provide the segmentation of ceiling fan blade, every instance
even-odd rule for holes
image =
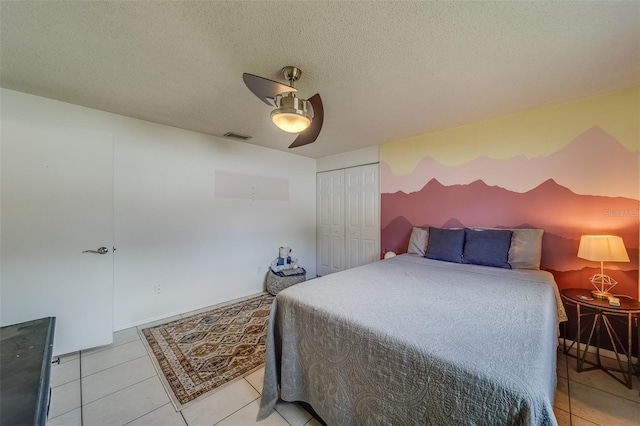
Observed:
[[[268,100],[275,98],[279,93],[296,92],[296,89],[288,85],[272,80],[246,73],[243,73],[243,80],[247,87],[261,100],[268,105],[273,106],[273,103]]]
[[[319,94],[316,94],[307,100],[312,104],[314,115],[311,125],[304,131],[300,133],[294,141],[288,148],[293,148],[313,143],[317,138],[322,128],[324,115],[323,103]]]

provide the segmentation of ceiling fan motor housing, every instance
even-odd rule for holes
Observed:
[[[289,81],[291,85],[300,78],[302,72],[299,68],[292,66],[286,66],[282,68],[282,71],[285,79]]]

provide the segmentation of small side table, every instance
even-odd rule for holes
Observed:
[[[632,359],[633,318],[640,318],[640,301],[633,299],[620,297],[620,306],[613,306],[605,299],[593,298],[589,289],[563,289],[560,294],[565,304],[576,306],[577,320],[577,333],[574,341],[568,349],[566,345],[566,335],[564,339],[564,352],[566,353],[577,343],[577,372],[601,369],[614,378],[631,389],[634,372],[640,375],[640,364],[634,367]],[[614,349],[619,369],[610,369],[603,366],[600,357],[600,337],[602,324],[606,330],[606,334]],[[613,327],[611,321],[614,317],[626,320],[627,328],[626,342],[623,343]],[[585,360],[590,346],[595,346],[597,363]],[[585,343],[586,347],[581,351],[582,334],[590,329],[589,333]],[[626,366],[620,357],[621,353],[627,357]],[[585,362],[592,366],[588,368],[582,368]],[[640,325],[637,331],[639,342],[640,340]],[[611,373],[620,373],[623,379],[619,377]],[[640,360],[640,347],[637,355]],[[595,335],[595,344],[591,343]],[[586,320],[586,324],[582,323]]]

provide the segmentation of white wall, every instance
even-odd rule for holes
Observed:
[[[290,246],[309,276],[315,276],[315,187],[316,161],[305,157],[179,129],[7,90],[1,90],[2,116],[40,124],[47,123],[112,133],[114,140],[114,238],[116,250],[114,257],[114,330],[263,291],[265,273],[279,246]],[[215,170],[289,179],[290,201],[229,199],[214,198]],[[155,284],[161,284],[162,294],[154,295]]]
[[[316,171],[321,172],[375,163],[379,163],[379,146],[374,146],[325,157],[317,159],[317,164]]]

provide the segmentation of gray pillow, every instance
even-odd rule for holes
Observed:
[[[509,229],[513,231],[509,255],[509,263],[513,269],[532,269],[539,270],[542,251],[542,240],[544,229]]]
[[[429,235],[428,229],[424,229],[416,227],[413,227],[408,247],[407,253],[413,254],[417,254],[424,257],[426,251]]]

